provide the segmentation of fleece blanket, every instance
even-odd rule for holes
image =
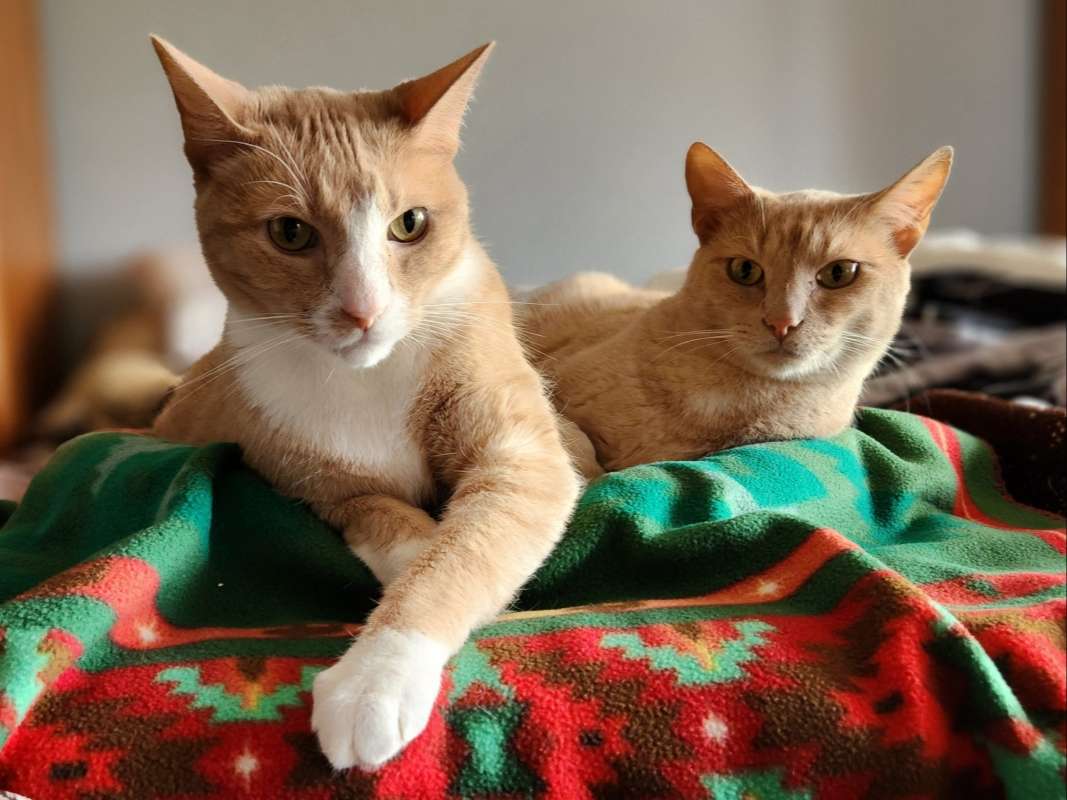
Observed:
[[[20,506],[0,509],[0,787],[38,800],[70,798],[731,798],[1062,798],[1065,772],[1065,536],[1061,519],[1015,503],[1002,492],[992,451],[979,440],[936,421],[901,412],[869,410],[838,438],[741,447],[697,461],[660,463],[605,476],[586,490],[565,539],[508,612],[480,630],[451,661],[429,727],[402,755],[375,774],[331,772],[308,728],[312,677],[341,653],[374,603],[377,587],[368,570],[302,505],[279,496],[242,464],[234,445],[178,446],[138,435],[94,434],[69,442],[34,480]]]

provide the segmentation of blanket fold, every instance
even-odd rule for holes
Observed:
[[[337,536],[300,504],[279,496],[243,464],[235,445],[182,446],[131,434],[91,434],[68,443],[35,479],[20,506],[0,504],[0,786],[33,798],[331,798],[335,797],[766,798],[1062,797],[1065,784],[1065,550],[1063,520],[1006,497],[993,453],[983,442],[941,423],[903,412],[865,410],[854,428],[834,438],[745,446],[696,461],[652,464],[605,476],[587,489],[561,544],[506,614],[481,629],[451,661],[430,726],[402,755],[375,774],[331,772],[309,729],[310,681],[342,651],[374,603],[378,585]]]

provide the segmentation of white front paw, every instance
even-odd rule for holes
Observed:
[[[321,749],[335,769],[346,769],[355,765],[373,771],[396,755],[426,727],[438,693],[442,670],[449,654],[442,644],[420,633],[384,629],[359,638],[337,663],[316,676],[313,686],[312,728],[317,734]]]

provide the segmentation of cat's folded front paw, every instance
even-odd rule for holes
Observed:
[[[320,673],[314,681],[311,724],[324,754],[335,769],[345,769],[354,766],[373,771],[394,757],[426,727],[440,687],[441,673],[448,656],[446,647],[421,633],[385,629],[360,637],[336,664]]]

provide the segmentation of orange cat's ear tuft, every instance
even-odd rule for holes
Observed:
[[[491,41],[433,73],[398,85],[394,90],[400,101],[401,112],[424,147],[453,155],[458,151],[460,131],[465,111],[472,95],[479,75],[495,45]]]
[[[702,142],[697,142],[689,147],[686,159],[685,174],[687,189],[692,201],[692,222],[694,230],[702,242],[715,227],[718,215],[752,195],[752,189],[729,164],[715,151]]]
[[[250,92],[240,84],[220,76],[161,38],[154,35],[150,38],[171,87],[180,116],[186,142],[186,152],[195,170],[201,167],[210,156],[221,152],[220,140],[232,140],[249,134],[235,120],[238,111],[249,100]]]
[[[941,196],[950,174],[954,152],[952,147],[946,146],[936,151],[921,162],[890,187],[872,196],[874,209],[892,225],[893,246],[902,258],[906,258],[918,244],[927,229],[932,211]]]

